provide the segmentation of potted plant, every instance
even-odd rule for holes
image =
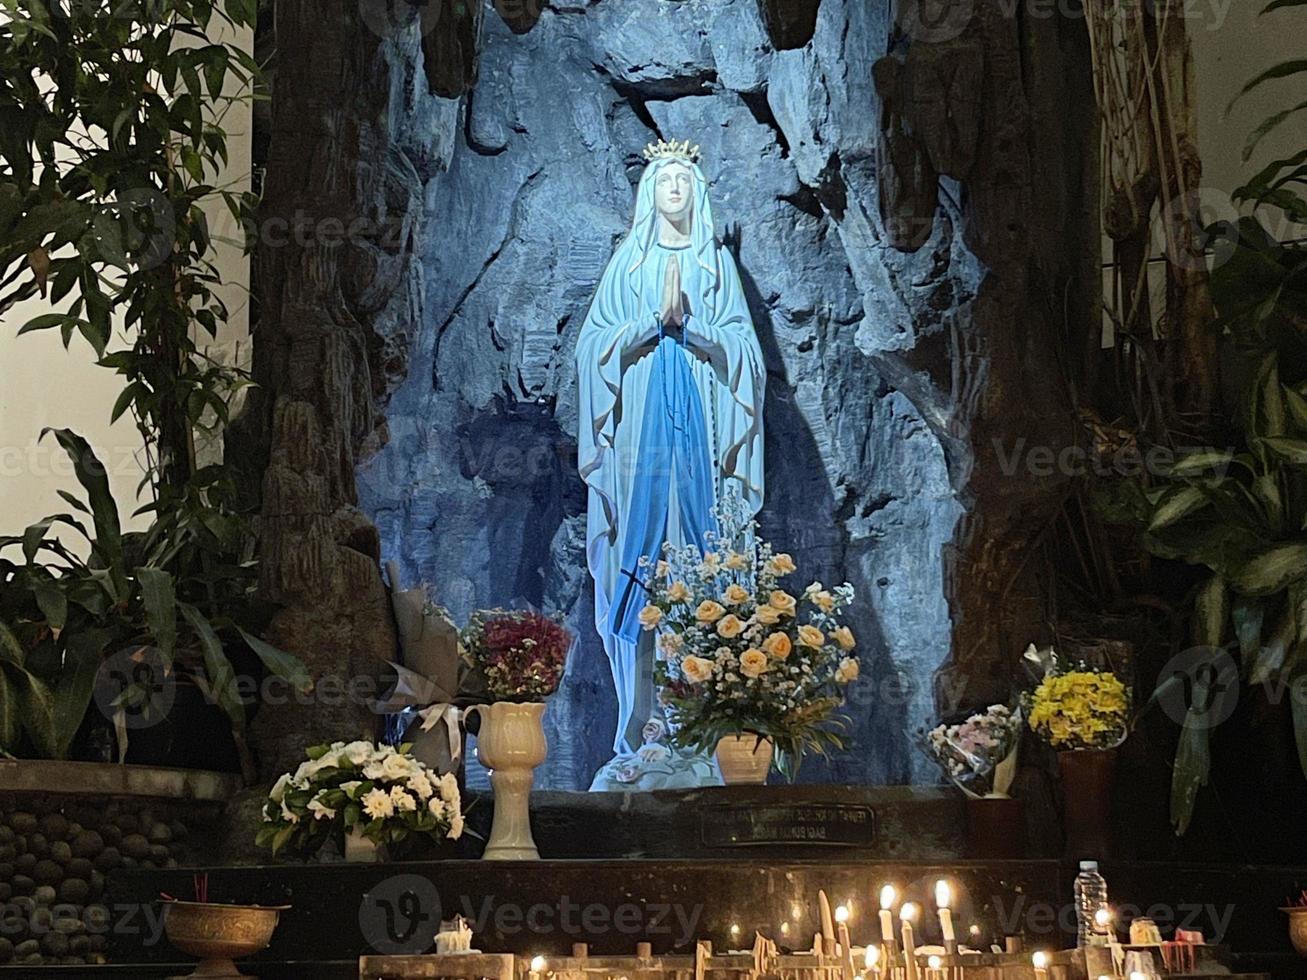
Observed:
[[[655,663],[655,678],[677,745],[716,755],[724,781],[728,784],[764,784],[775,758],[784,776],[794,779],[805,751],[823,753],[842,744],[835,719],[846,686],[859,674],[853,632],[841,622],[840,611],[852,602],[854,591],[848,584],[828,590],[814,581],[798,597],[782,588],[779,581],[796,570],[791,557],[758,540],[756,523],[746,519],[737,501],[727,499],[717,513],[719,531],[709,533],[708,550],[665,548],[663,557],[650,568],[649,600],[640,617],[645,630],[656,632],[662,657]]]
[[[254,197],[226,189],[227,134],[222,122],[231,105],[252,100],[262,77],[257,62],[230,39],[231,29],[253,27],[258,9],[246,0],[199,4],[160,0],[150,6],[122,5],[107,17],[99,4],[8,4],[0,37],[0,63],[8,80],[4,139],[0,145],[0,311],[40,296],[51,308],[21,325],[19,333],[58,330],[65,347],[84,340],[99,365],[117,374],[122,386],[110,418],[134,421],[144,473],[136,515],[149,518],[147,530],[126,533],[103,466],[84,439],[68,429],[48,430],[71,460],[84,496],[59,491],[66,507],[0,543],[0,620],[7,626],[0,677],[0,705],[20,704],[18,712],[0,711],[0,752],[61,759],[73,752],[105,658],[125,660],[134,674],[149,650],[154,684],[189,679],[180,695],[196,706],[174,717],[182,725],[195,716],[225,714],[244,773],[253,778],[253,762],[244,745],[246,710],[231,657],[248,655],[306,691],[304,667],[260,638],[268,613],[253,600],[258,575],[248,503],[236,492],[236,463],[219,458],[223,429],[251,378],[212,355],[212,344],[228,317],[209,205],[222,206],[241,223],[253,213]],[[139,697],[124,686],[107,713],[120,717]],[[159,762],[188,738],[180,734],[158,741]],[[85,548],[67,547],[54,531],[85,537]],[[131,739],[119,736],[116,757],[132,759]],[[132,730],[115,716],[96,733]],[[68,71],[68,51],[95,70]]]
[[[318,852],[330,841],[337,843],[349,861],[378,861],[385,856],[384,848],[400,845],[412,838],[426,838],[437,843],[461,837],[464,823],[456,777],[452,774],[440,775],[408,754],[406,745],[398,748],[365,741],[314,746],[306,750],[306,759],[294,773],[283,774],[272,787],[262,810],[263,825],[256,834],[256,843],[277,854],[286,849],[305,855]]]
[[[556,691],[564,672],[573,637],[558,622],[537,612],[494,610],[476,611],[462,635],[463,652],[470,669],[465,691],[481,702],[470,707],[467,714],[480,720],[477,742],[478,759],[490,770],[495,803],[492,830],[484,855],[488,859],[535,859],[539,857],[529,824],[529,797],[536,767],[544,761],[548,750],[542,723],[546,699]]]
[[[1110,819],[1116,750],[1129,733],[1131,700],[1127,687],[1114,673],[1078,664],[1065,664],[1050,647],[1039,651],[1031,644],[1025,655],[1027,662],[1041,664],[1044,675],[1026,698],[1026,714],[1031,731],[1057,752],[1064,797],[1064,823],[1068,853],[1078,857],[1108,853],[1111,846]]]
[[[947,779],[965,794],[973,856],[990,858],[1020,857],[1024,850],[1023,810],[1020,801],[1009,797],[1015,775],[1024,720],[1020,711],[997,703],[954,724],[941,724],[922,735],[920,743],[928,756],[937,763]]]

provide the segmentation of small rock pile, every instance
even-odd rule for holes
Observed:
[[[133,928],[157,941],[157,914],[155,909],[118,909],[105,899],[106,876],[119,868],[172,868],[190,860],[187,843],[193,828],[185,806],[150,800],[90,800],[27,796],[0,798],[0,965],[71,965],[104,963],[109,933],[116,928]]]

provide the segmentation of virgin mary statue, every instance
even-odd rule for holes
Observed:
[[[673,788],[715,783],[719,778],[711,761],[669,749],[652,679],[655,650],[652,634],[641,630],[637,615],[647,600],[643,579],[665,544],[705,546],[705,535],[715,528],[714,508],[725,493],[737,494],[751,516],[763,501],[763,360],[734,260],[716,239],[707,182],[697,163],[698,147],[661,141],[645,150],[647,165],[638,187],[632,228],[608,264],[583,326],[576,351],[579,386],[579,470],[588,487],[587,560],[594,579],[596,621],[610,664],[619,703],[614,758],[595,778],[594,789]]]

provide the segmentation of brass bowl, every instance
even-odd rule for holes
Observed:
[[[1297,952],[1303,957],[1307,957],[1307,907],[1288,907],[1280,910],[1289,915],[1289,930],[1291,942]]]
[[[243,977],[233,962],[235,958],[249,955],[267,948],[278,922],[280,913],[290,906],[268,907],[173,901],[163,903],[164,928],[169,940],[177,949],[202,960],[188,977],[210,979]]]

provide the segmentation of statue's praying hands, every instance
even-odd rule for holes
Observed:
[[[680,330],[683,325],[685,313],[679,256],[672,255],[667,263],[664,278],[660,311],[660,319],[665,329]]]

